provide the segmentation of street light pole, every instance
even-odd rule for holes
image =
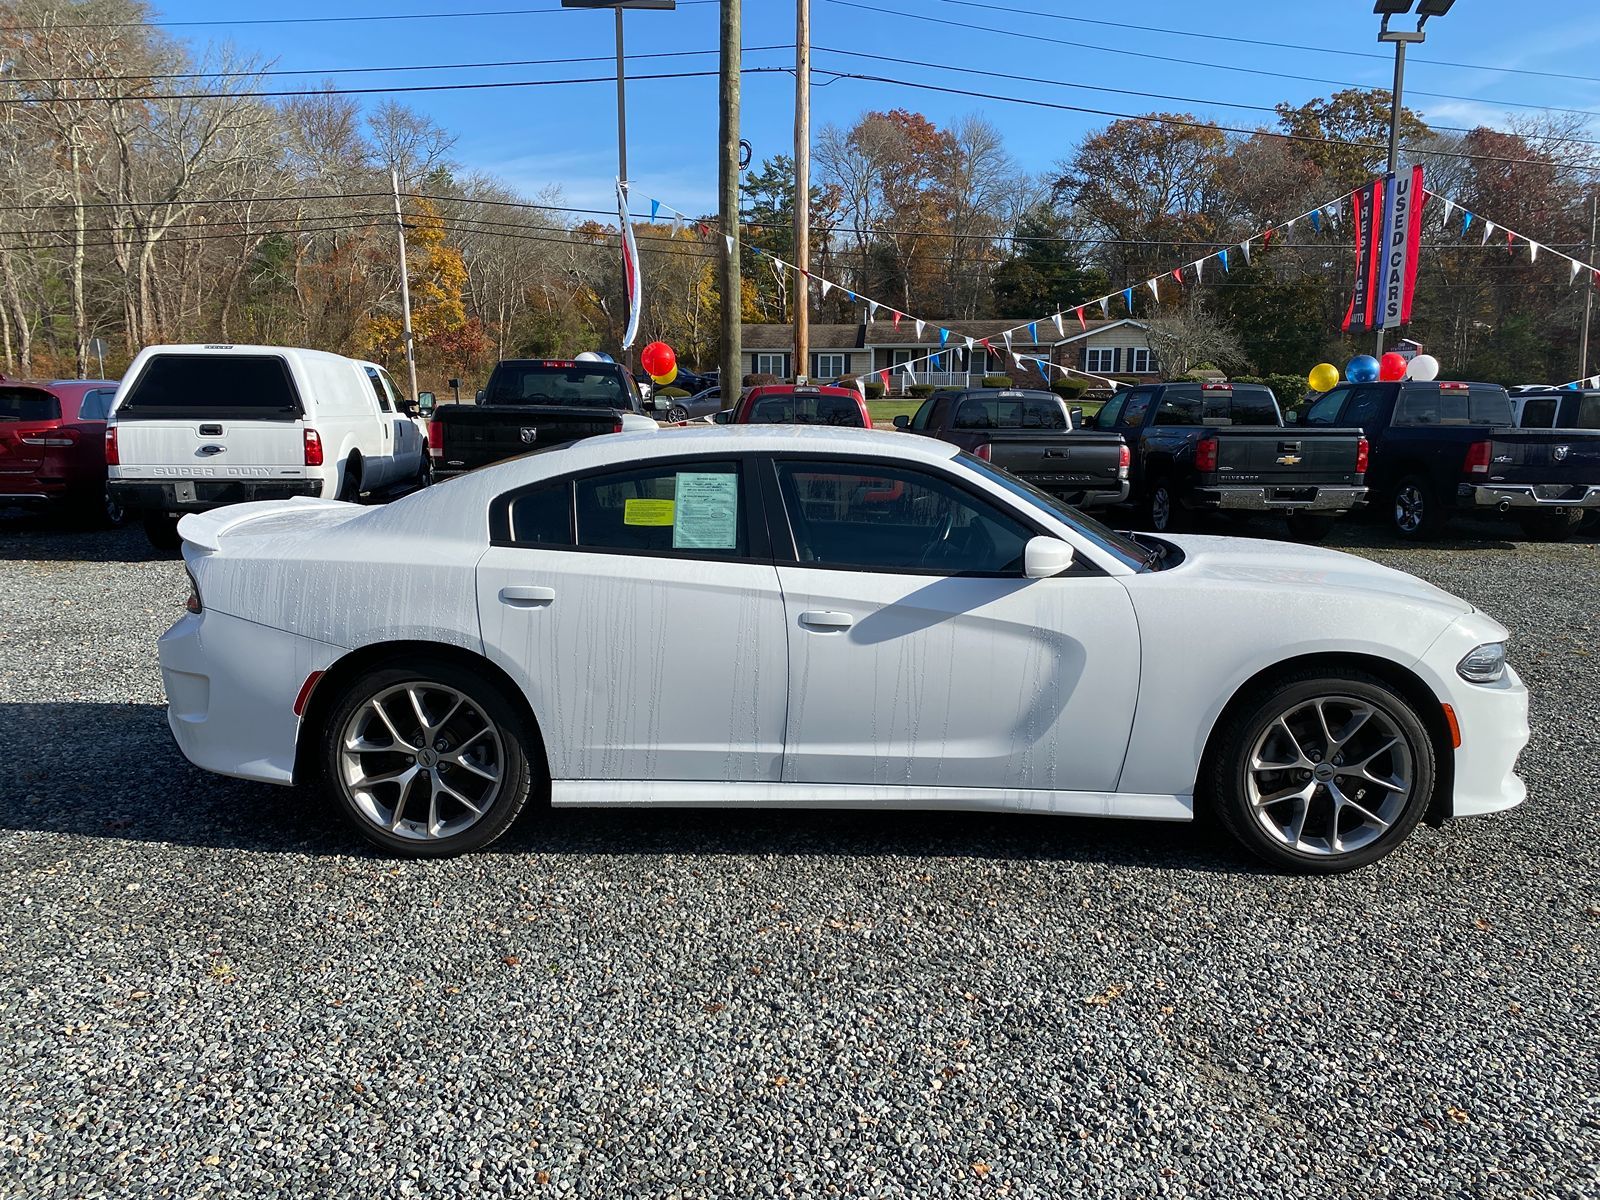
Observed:
[[[617,85],[617,118],[619,177],[625,188],[628,180],[626,145],[626,121],[623,8],[619,5],[615,9],[615,38]]]

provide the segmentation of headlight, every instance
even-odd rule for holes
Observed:
[[[1483,684],[1496,683],[1504,677],[1506,664],[1506,647],[1504,643],[1489,643],[1477,647],[1467,654],[1457,665],[1458,674],[1467,681]]]

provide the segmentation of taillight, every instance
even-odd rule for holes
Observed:
[[[438,421],[430,421],[428,428],[428,441],[430,454],[434,457],[442,457],[444,453],[444,428]]]
[[[1367,438],[1361,437],[1358,442],[1355,470],[1358,474],[1364,473],[1368,470],[1370,446]]]
[[[303,431],[304,457],[304,465],[312,467],[319,467],[324,465],[324,455],[322,442],[319,433],[314,429],[306,427]]]
[[[1464,471],[1469,474],[1485,474],[1489,471],[1491,452],[1491,443],[1487,441],[1481,441],[1472,444],[1467,450],[1463,466]]]
[[[620,414],[615,418],[612,433],[621,433],[624,427]]]
[[[49,447],[70,447],[76,443],[77,436],[74,430],[62,428],[45,433],[21,435],[19,440],[25,444]]]
[[[980,459],[986,462],[992,461],[992,448],[991,444],[986,443],[978,446],[974,453]]]
[[[1195,455],[1195,467],[1198,472],[1212,472],[1217,469],[1218,453],[1218,443],[1216,437],[1204,437],[1197,443]]]
[[[193,614],[198,614],[202,612],[203,608],[196,581],[192,573],[186,571],[190,585],[190,590],[184,605],[187,611]]]
[[[1131,461],[1131,453],[1127,444],[1123,443],[1120,447],[1119,460],[1117,476],[1120,480],[1128,480]]]
[[[108,466],[120,466],[120,461],[118,447],[117,430],[114,426],[108,426],[105,431],[105,460]]]

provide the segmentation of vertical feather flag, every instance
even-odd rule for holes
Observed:
[[[628,213],[625,186],[619,177],[617,181],[617,194],[622,246],[623,267],[627,312],[625,327],[620,348],[625,351],[629,349],[637,336],[642,310],[642,282],[637,248],[631,223]]]

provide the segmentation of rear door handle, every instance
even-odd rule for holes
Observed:
[[[552,604],[555,598],[555,589],[544,586],[508,586],[500,590],[499,595],[500,602],[509,606],[523,608],[537,607]]]
[[[854,622],[854,618],[847,613],[833,611],[813,610],[801,612],[799,619],[801,624],[813,629],[825,631],[840,631],[850,628]]]

